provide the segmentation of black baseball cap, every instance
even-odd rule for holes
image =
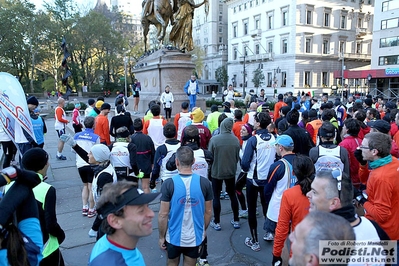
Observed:
[[[108,214],[114,213],[120,210],[127,205],[135,205],[137,206],[147,204],[161,197],[161,193],[145,193],[140,189],[136,187],[132,187],[117,197],[115,204],[108,202],[101,206],[97,211],[101,219],[106,218]]]

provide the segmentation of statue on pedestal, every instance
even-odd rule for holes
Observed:
[[[189,51],[193,51],[192,23],[195,9],[205,4],[205,13],[208,14],[209,8],[208,0],[205,0],[201,3],[196,5],[194,0],[173,0],[173,6],[169,0],[144,0],[142,4],[143,9],[141,21],[144,33],[145,51],[147,51],[147,35],[149,31],[149,27],[151,24],[156,26],[157,30],[157,39],[162,42],[165,36],[166,27],[167,27],[170,20],[172,27],[173,25],[170,35],[170,41],[183,52]]]

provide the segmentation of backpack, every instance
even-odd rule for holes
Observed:
[[[191,121],[191,113],[186,113],[180,112],[180,117],[178,121],[178,134],[177,139],[180,140],[181,138],[182,133],[188,122]]]
[[[253,102],[257,102],[258,97],[255,93],[254,95],[251,95],[250,101],[248,105],[249,108],[249,105]]]
[[[318,158],[315,164],[315,170],[317,171],[321,169],[331,169],[339,168],[343,173],[344,167],[344,165],[340,158],[340,151],[341,147],[339,146],[336,147],[332,149],[325,148],[320,145],[318,147],[318,151],[319,153]]]

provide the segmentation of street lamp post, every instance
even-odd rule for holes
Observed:
[[[124,69],[125,85],[125,96],[128,97],[127,90],[127,56],[125,56],[124,59]]]
[[[274,74],[273,85],[274,98],[276,97],[275,95],[277,92],[276,88],[277,86],[277,80],[278,82],[276,75],[277,74],[281,72],[280,68],[278,66],[277,69],[273,69]]]
[[[243,67],[243,79],[244,77],[243,84],[243,96],[245,100],[246,94],[246,89],[245,91],[246,85],[246,57],[244,54],[243,58],[244,56]]]
[[[372,78],[372,75],[370,74],[369,73],[367,77],[368,83],[368,94],[370,94],[370,84],[371,86],[370,82]]]
[[[341,69],[341,102],[343,102],[343,91],[345,86],[344,85],[344,71],[345,67],[344,62],[344,54],[342,50],[341,55],[341,64],[342,62]]]

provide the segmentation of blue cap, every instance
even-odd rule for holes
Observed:
[[[284,147],[294,147],[294,143],[291,137],[287,135],[279,135],[275,141],[271,143],[271,145],[275,145],[278,144]]]

